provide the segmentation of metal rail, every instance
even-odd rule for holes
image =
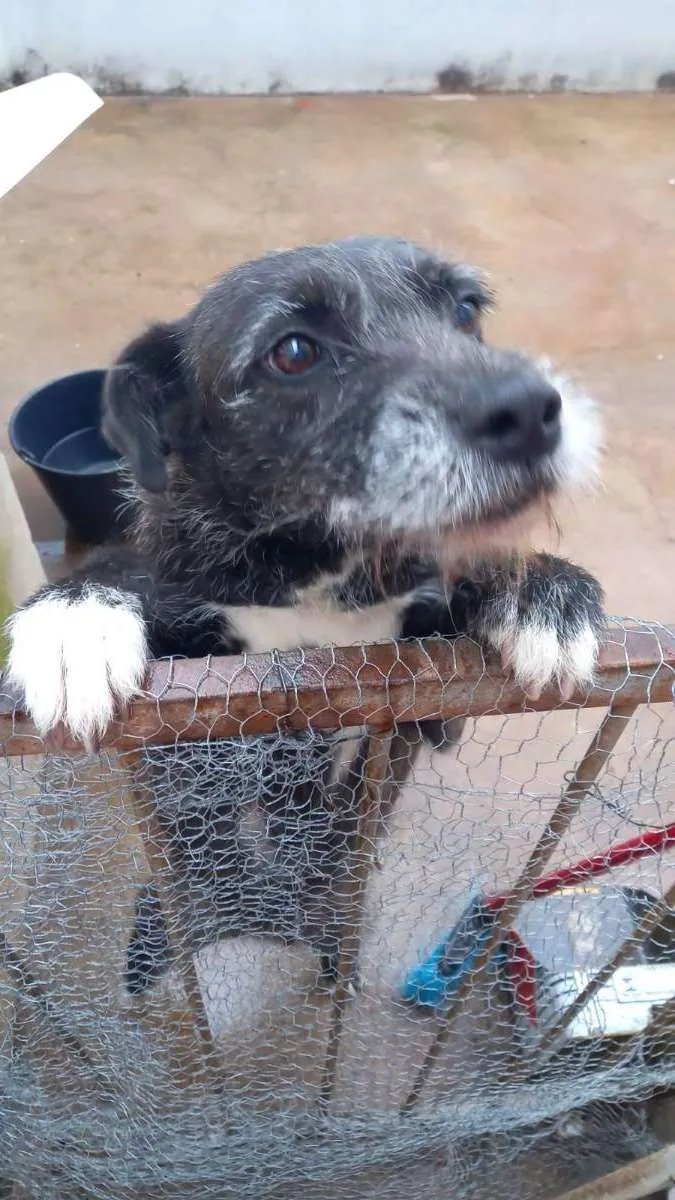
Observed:
[[[608,707],[611,701],[625,708],[670,701],[675,680],[675,627],[617,627],[609,631],[601,651],[595,683],[590,692],[579,692],[563,702],[555,687],[547,688],[537,700],[528,699],[514,681],[480,647],[466,639],[383,644],[337,649],[319,649],[238,657],[162,661],[151,664],[145,693],[132,703],[125,717],[110,726],[102,747],[116,751],[138,750],[143,745],[157,745],[277,732],[282,722],[285,730],[325,730],[368,725],[372,731],[384,731],[401,722],[564,708]],[[80,745],[54,735],[45,743],[27,717],[0,688],[0,751],[8,756],[42,754],[47,750],[81,752]]]

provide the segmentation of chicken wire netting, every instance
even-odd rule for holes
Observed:
[[[493,664],[447,667],[447,646],[322,652],[173,667],[127,718],[126,733],[94,755],[45,747],[7,707],[3,719],[0,905],[0,1194],[16,1198],[312,1197],[551,1197],[655,1149],[664,1137],[652,1106],[675,1082],[675,708],[672,702],[672,635],[644,626],[639,662],[632,653],[631,630],[617,626],[591,703],[500,714],[515,703]]]

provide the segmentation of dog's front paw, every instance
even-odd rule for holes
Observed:
[[[504,668],[512,672],[516,680],[530,698],[536,699],[547,686],[556,684],[565,700],[578,690],[584,690],[592,685],[600,638],[606,624],[601,587],[587,572],[562,560],[541,554],[528,565],[518,586],[492,604],[483,621],[483,634],[488,643],[500,653]]]
[[[145,625],[138,600],[131,594],[115,589],[88,584],[77,588],[56,586],[45,591],[12,616],[8,624],[10,643],[7,678],[10,688],[19,693],[41,736],[62,724],[76,740],[90,748],[102,736],[119,706],[124,705],[141,687],[148,659]]]

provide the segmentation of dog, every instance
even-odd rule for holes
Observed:
[[[481,326],[493,300],[479,272],[398,238],[362,237],[270,253],[223,275],[183,319],[153,326],[132,341],[106,375],[102,433],[126,460],[135,523],[128,544],[101,548],[71,577],[43,588],[10,619],[9,676],[42,735],[60,725],[87,745],[102,735],[117,710],[141,689],[150,657],[197,656],[467,634],[498,654],[530,695],[553,683],[566,695],[591,683],[604,619],[601,587],[585,570],[550,555],[519,551],[522,532],[559,495],[595,480],[603,441],[594,402],[524,354],[485,343]],[[152,768],[165,784],[173,778],[182,802],[164,817],[182,877],[192,889],[202,940],[224,930],[304,937],[320,952],[324,973],[335,978],[340,925],[325,898],[355,828],[353,763],[334,788],[334,745],[315,737],[294,747],[306,762],[304,782],[280,785],[285,748],[260,738],[248,780],[266,792],[263,806],[275,864],[252,865],[240,845],[241,781],[226,788],[200,770],[189,783],[192,750],[163,751]],[[127,966],[127,985],[138,993],[164,971],[169,951],[157,895],[147,888],[139,900]],[[431,724],[421,731],[437,743],[444,732]],[[415,743],[409,729],[398,732],[404,746]],[[298,918],[297,887],[305,898]]]

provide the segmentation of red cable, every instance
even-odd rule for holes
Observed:
[[[606,851],[583,859],[569,867],[563,867],[544,876],[535,883],[532,892],[532,898],[544,896],[563,887],[583,882],[596,875],[603,874],[614,867],[635,861],[648,854],[658,853],[675,845],[675,823],[660,829],[648,830],[635,837],[610,848]],[[488,909],[500,909],[508,898],[505,894],[485,898],[485,904]]]

